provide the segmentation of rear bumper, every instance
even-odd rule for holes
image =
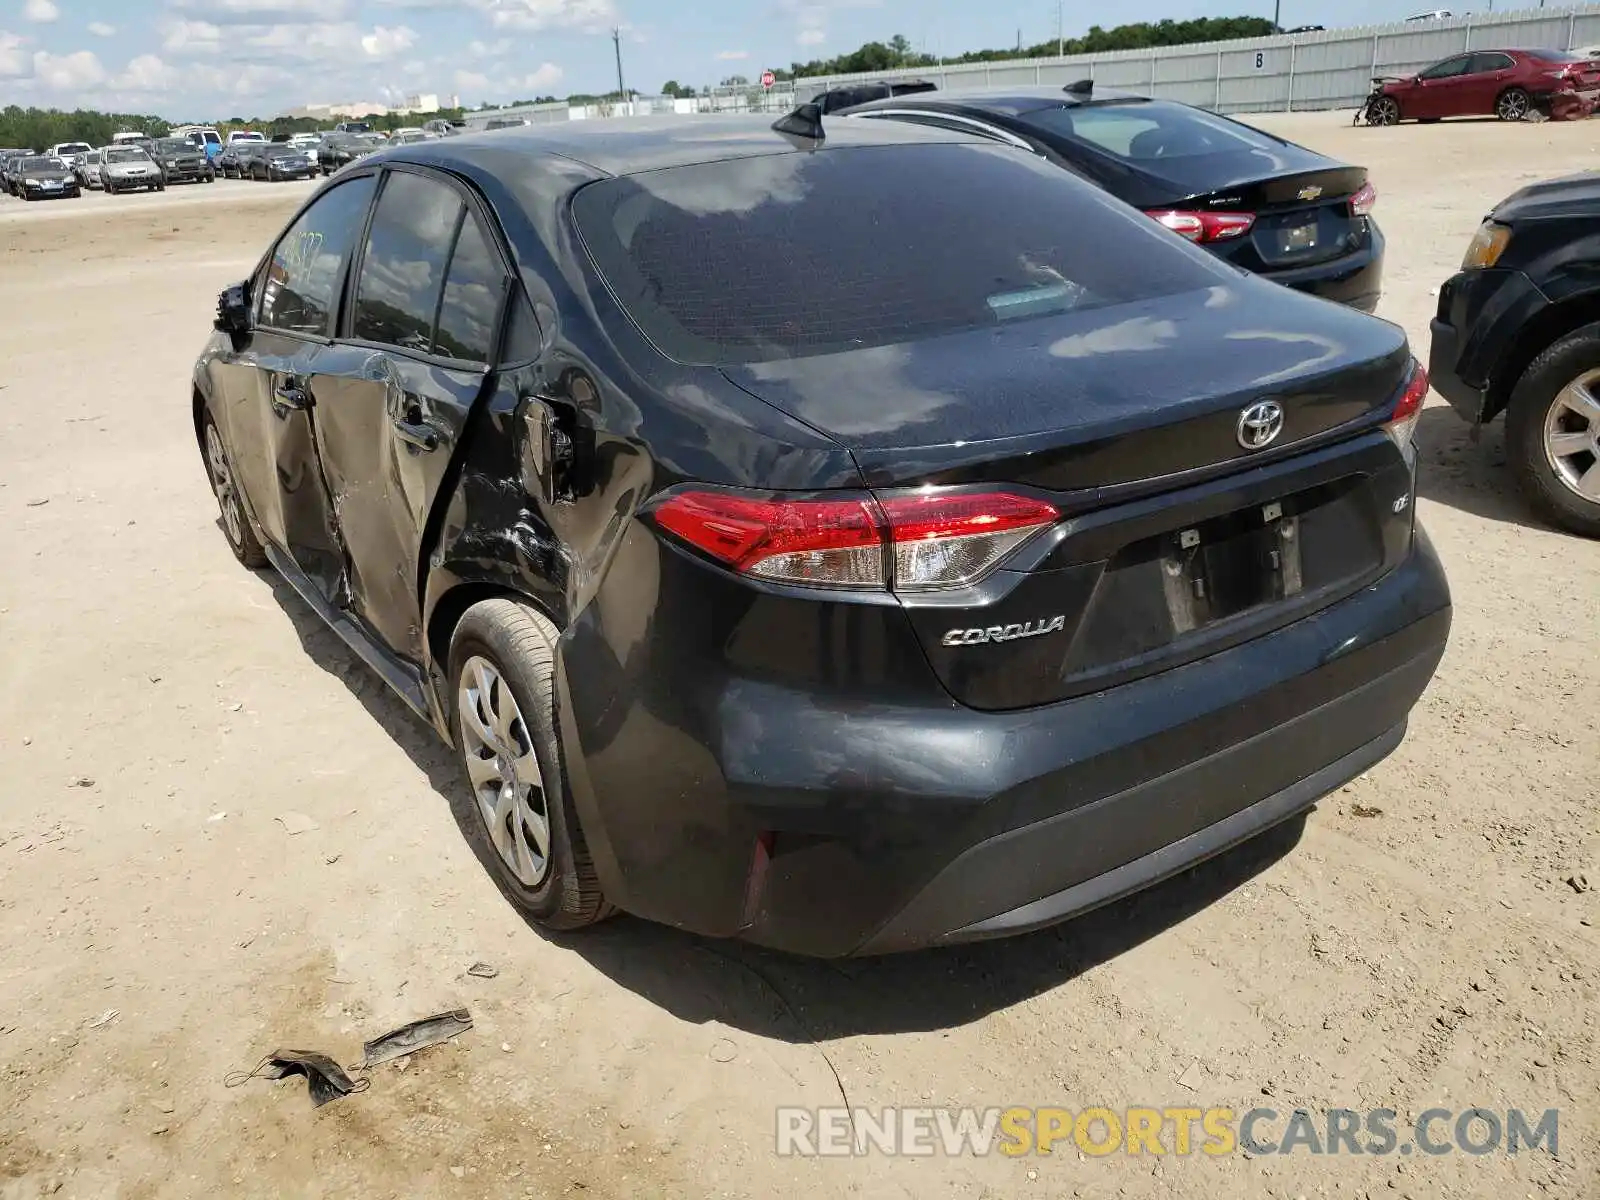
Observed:
[[[1381,296],[1385,241],[1376,223],[1370,221],[1370,236],[1366,246],[1354,253],[1329,262],[1288,270],[1259,272],[1263,278],[1367,312],[1373,312]]]
[[[1420,529],[1411,555],[1378,582],[1306,619],[1195,662],[1073,700],[1021,711],[981,712],[955,704],[792,689],[761,675],[729,677],[725,667],[675,653],[672,641],[633,643],[650,660],[650,683],[600,689],[605,667],[588,657],[584,616],[563,640],[561,713],[573,795],[608,897],[636,914],[709,935],[740,937],[789,951],[822,956],[881,953],[1015,933],[1056,922],[1162,879],[1303,810],[1392,750],[1443,652],[1450,623],[1450,599],[1442,567]],[[835,680],[870,669],[850,629],[838,628],[824,647]],[[869,649],[894,659],[897,647]]]
[[[1435,317],[1432,321],[1428,369],[1431,385],[1466,420],[1477,425],[1492,419],[1504,407],[1504,397],[1494,391],[1492,373],[1526,326],[1550,302],[1534,283],[1520,271],[1491,269],[1460,272],[1441,286]]]

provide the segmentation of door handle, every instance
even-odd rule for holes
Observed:
[[[274,407],[279,416],[285,416],[288,410],[298,411],[307,409],[310,405],[309,396],[305,390],[291,381],[284,381],[277,384],[274,389]]]
[[[436,450],[439,444],[439,436],[437,430],[427,423],[419,406],[414,404],[406,407],[402,416],[391,417],[391,424],[398,438],[414,448],[428,452]]]

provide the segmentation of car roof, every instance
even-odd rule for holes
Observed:
[[[1152,98],[1139,93],[1106,88],[1096,88],[1086,92],[1069,91],[1061,87],[1011,87],[958,89],[910,94],[880,99],[852,107],[846,112],[857,112],[904,107],[964,107],[1011,115],[1059,106],[1082,107],[1102,103],[1150,102]]]
[[[648,170],[762,156],[852,147],[930,143],[993,144],[982,137],[900,123],[860,122],[824,118],[822,144],[776,131],[771,126],[780,114],[756,116],[732,115],[652,116],[517,126],[488,133],[475,133],[403,147],[403,159],[447,168],[458,165],[490,172],[508,151],[521,150],[531,155],[557,155],[579,162],[604,175],[624,175]]]

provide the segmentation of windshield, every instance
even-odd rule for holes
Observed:
[[[286,157],[303,156],[303,151],[298,147],[285,144],[276,144],[266,147],[265,154],[270,157]]]
[[[87,143],[68,143],[60,146],[58,149],[60,154],[76,154],[88,152],[91,148]]]
[[[103,157],[106,163],[133,163],[149,161],[149,156],[141,149],[133,147],[121,147],[105,150]]]
[[[992,145],[942,144],[879,147],[765,156],[647,171],[594,183],[578,191],[572,207],[584,241],[623,306],[665,354],[682,361],[710,363],[754,362],[875,347],[1181,292],[1226,282],[1209,258],[1162,236],[1161,228],[1039,157]],[[936,203],[907,203],[907,197],[938,198]]]
[[[1246,126],[1188,106],[1157,101],[1143,101],[1048,108],[1020,114],[1016,120],[1046,132],[1071,137],[1126,161],[1189,157],[1260,150],[1276,151],[1283,143]]]
[[[58,168],[61,164],[55,159],[43,156],[33,156],[22,159],[20,163],[20,169],[27,171],[50,170]]]
[[[249,133],[240,133],[232,136],[231,140],[236,143],[241,142],[264,142],[266,139],[264,135],[258,132],[253,132]]]
[[[159,151],[166,153],[192,152],[195,148],[194,144],[182,138],[166,138],[157,140],[154,144]]]

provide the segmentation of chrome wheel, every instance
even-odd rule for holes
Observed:
[[[1396,124],[1400,119],[1400,111],[1398,103],[1390,97],[1381,97],[1373,102],[1369,110],[1369,123],[1378,126],[1386,126]]]
[[[1547,461],[1558,479],[1575,494],[1590,503],[1600,503],[1600,394],[1600,370],[1591,370],[1579,376],[1558,393],[1546,414],[1543,440]]]
[[[550,832],[547,801],[530,731],[505,678],[490,660],[473,655],[461,669],[458,698],[463,758],[481,818],[500,858],[524,887],[535,888],[545,879],[550,865]]]
[[[206,440],[207,458],[214,490],[230,541],[236,546],[243,545],[243,517],[236,486],[225,452],[214,424],[208,421],[206,425]]]
[[[1530,111],[1530,100],[1528,94],[1520,89],[1510,89],[1499,98],[1496,105],[1496,114],[1502,121],[1518,121],[1524,119]]]

